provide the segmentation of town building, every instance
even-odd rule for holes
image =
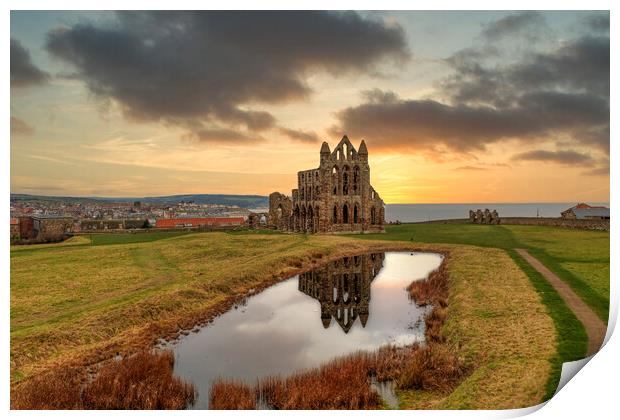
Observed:
[[[562,218],[566,219],[589,220],[610,220],[610,209],[606,207],[602,206],[591,206],[585,203],[580,203],[562,212],[561,213]]]
[[[384,203],[370,183],[370,170],[367,147],[363,139],[357,151],[345,135],[332,152],[327,142],[323,142],[320,152],[320,162],[318,168],[298,172],[298,187],[292,191],[292,199],[278,192],[270,194],[269,223],[275,228],[286,231],[310,233],[364,233],[384,231]]]

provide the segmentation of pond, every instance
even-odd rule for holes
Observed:
[[[431,308],[418,307],[409,297],[406,287],[413,282],[425,279],[431,271],[439,267],[442,257],[436,253],[388,252],[353,256],[330,262],[323,266],[283,281],[247,299],[244,303],[218,317],[210,324],[170,345],[175,354],[175,374],[196,385],[199,395],[194,408],[207,409],[210,384],[217,378],[241,379],[252,385],[261,377],[277,374],[286,375],[301,369],[316,367],[336,357],[362,350],[374,350],[386,344],[402,346],[424,341],[424,317]]]

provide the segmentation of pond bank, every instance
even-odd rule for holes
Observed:
[[[60,365],[85,366],[113,358],[118,353],[127,354],[151,347],[160,337],[173,337],[181,331],[187,331],[227,310],[248,293],[254,294],[271,284],[346,254],[371,251],[410,250],[451,252],[448,268],[451,284],[446,322],[442,330],[449,344],[458,350],[458,355],[474,367],[471,374],[449,394],[424,391],[399,392],[403,408],[515,408],[540,403],[549,371],[549,360],[555,349],[555,334],[552,323],[531,284],[505,252],[501,250],[468,246],[361,240],[349,237],[206,233],[172,238],[149,243],[81,248],[47,249],[26,255],[11,263],[12,331],[11,339],[13,386],[20,375],[30,376]],[[65,283],[82,287],[61,289],[72,294],[86,288],[87,293],[76,296],[71,315],[61,317],[52,299],[55,294],[45,294],[46,286],[57,292]],[[39,296],[38,313],[28,313],[26,294]],[[47,273],[46,284],[35,289],[43,270]],[[112,276],[107,264],[114,262],[116,277]],[[108,278],[106,293],[99,290]],[[13,312],[24,304],[23,311]]]

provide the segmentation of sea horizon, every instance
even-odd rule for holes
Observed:
[[[386,222],[419,222],[452,219],[466,219],[469,215],[469,210],[486,209],[498,211],[500,217],[561,217],[561,212],[579,203],[580,202],[532,202],[510,203],[479,202],[475,203],[427,203],[405,204],[386,204],[386,212],[385,216]],[[591,205],[609,206],[609,202],[586,202]]]

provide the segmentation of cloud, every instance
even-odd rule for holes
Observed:
[[[334,133],[346,133],[356,137],[364,137],[372,149],[383,149],[440,154],[446,151],[465,153],[484,150],[489,144],[517,140],[525,144],[532,144],[551,139],[565,139],[570,146],[585,146],[609,155],[609,115],[610,50],[609,37],[584,35],[563,42],[554,48],[536,52],[528,50],[523,57],[507,58],[511,51],[502,51],[502,56],[495,46],[486,42],[481,46],[473,46],[457,52],[444,61],[453,71],[438,83],[438,90],[427,99],[400,98],[396,93],[378,89],[362,92],[363,103],[337,111],[336,115],[337,123],[330,129]],[[538,18],[528,15],[489,26],[483,32],[486,37],[515,30]]]
[[[34,128],[21,119],[11,116],[10,119],[10,129],[11,135],[29,135],[34,133]]]
[[[313,131],[308,131],[296,130],[284,127],[280,127],[279,132],[284,135],[293,140],[294,140],[306,143],[315,143],[319,141],[318,135]]]
[[[189,133],[184,136],[184,139],[197,141],[201,143],[220,143],[224,144],[247,143],[252,143],[261,141],[264,139],[259,135],[255,135],[232,129],[223,127],[216,128],[210,127],[193,127]]]
[[[533,151],[524,152],[513,156],[513,160],[528,161],[537,161],[557,163],[567,165],[591,165],[595,162],[590,155],[571,150],[556,151],[540,150],[531,150]]]
[[[534,142],[541,137],[556,133],[572,132],[590,127],[608,123],[608,106],[606,102],[586,95],[547,92],[524,95],[515,106],[503,109],[487,106],[472,106],[464,104],[451,105],[432,100],[409,100],[397,98],[394,93],[384,94],[387,99],[382,100],[376,95],[369,101],[357,106],[344,109],[337,113],[338,125],[331,130],[335,133],[347,133],[355,137],[365,137],[374,148],[424,150],[441,150],[446,149],[463,152],[484,149],[486,145],[504,140],[515,139]]]
[[[551,53],[541,53],[533,55],[524,64],[514,66],[509,69],[508,81],[516,87],[545,89],[556,88],[581,90],[602,95],[609,96],[610,70],[610,40],[608,36],[585,36],[570,42]]]
[[[525,33],[528,37],[533,37],[546,26],[546,22],[544,18],[540,13],[531,11],[523,12],[512,14],[486,25],[481,34],[483,38],[494,41],[507,37]]]
[[[442,82],[442,93],[455,102],[474,104],[485,104],[504,107],[511,105],[522,93],[544,90],[582,92],[609,98],[610,66],[610,41],[608,36],[585,36],[573,40],[554,50],[542,53],[529,53],[521,60],[515,63],[500,65],[493,63],[486,65],[485,58],[490,56],[488,46],[482,51],[478,49],[468,49],[460,51],[444,60],[455,72]]]
[[[608,163],[597,168],[589,169],[587,170],[582,172],[583,175],[590,176],[609,176],[610,172],[610,166]]]
[[[187,12],[158,11],[154,12],[119,12],[117,24],[105,27],[92,24],[80,24],[48,33],[46,48],[53,55],[74,67],[76,74],[97,97],[118,103],[129,118],[183,125],[199,123],[217,128],[223,124],[232,130],[245,129],[259,131],[275,128],[276,120],[271,114],[250,107],[306,99],[312,92],[307,79],[318,72],[325,72],[337,77],[347,74],[374,73],[385,62],[401,62],[409,57],[403,29],[399,26],[364,18],[354,12],[267,12],[227,12],[213,11]],[[212,139],[211,133],[199,137]]]
[[[471,166],[467,165],[469,166],[463,166],[454,168],[454,170],[461,171],[469,171],[473,172],[486,171],[489,169],[487,168],[479,167],[475,166]]]
[[[605,33],[609,34],[610,22],[610,17],[609,12],[605,12],[601,14],[595,14],[589,15],[583,18],[582,22],[586,27],[590,31]]]
[[[34,65],[31,60],[30,54],[27,49],[25,49],[19,41],[12,38],[10,40],[10,81],[11,87],[21,87],[42,84],[48,81],[49,75]]]

